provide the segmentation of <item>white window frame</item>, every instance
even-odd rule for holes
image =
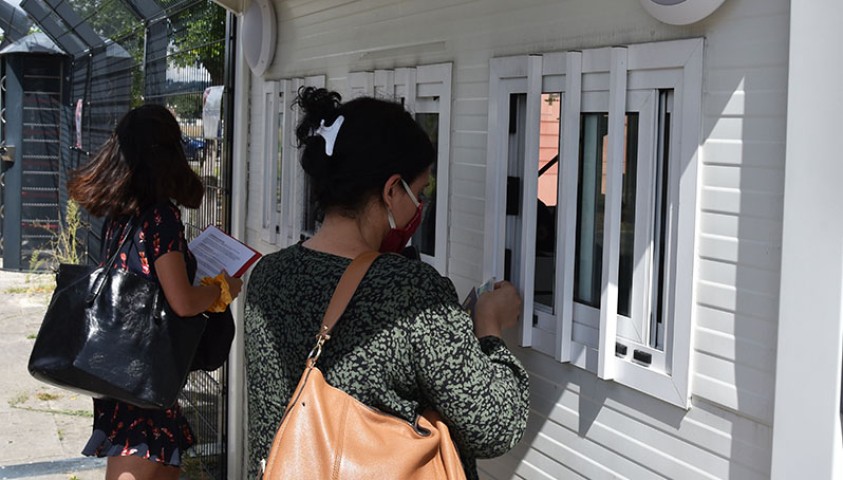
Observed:
[[[278,125],[278,115],[281,108],[281,104],[287,97],[286,93],[282,94],[287,80],[265,82],[263,87],[262,100],[264,115],[262,155],[263,159],[262,198],[262,204],[260,238],[263,242],[274,245],[278,245],[280,236],[280,219],[277,210],[278,170],[277,166],[278,154],[278,130],[284,127]]]
[[[513,279],[524,297],[520,335],[521,344],[593,372],[601,379],[616,381],[683,408],[689,407],[694,292],[696,203],[698,195],[698,152],[701,139],[702,59],[703,39],[680,40],[537,55],[497,58],[490,60],[490,78],[484,278],[503,278],[506,235],[506,193],[509,103],[511,94],[526,94],[526,122],[524,134],[520,236],[512,260],[527,259],[512,267]],[[672,131],[670,149],[668,224],[668,281],[666,318],[669,322],[663,351],[634,346],[624,358],[615,354],[619,328],[622,336],[631,336],[637,325],[617,314],[621,187],[624,145],[624,119],[627,112],[639,111],[639,180],[654,163],[655,149],[641,145],[642,135],[653,139],[650,147],[655,147],[655,131],[645,130],[652,127],[660,90],[672,90]],[[573,301],[580,127],[581,113],[604,111],[609,114],[608,157],[602,272],[601,308],[583,316],[582,307]],[[562,93],[562,102],[556,231],[555,308],[552,314],[534,309],[535,242],[536,200],[541,97],[543,93]],[[653,225],[646,208],[636,207],[635,251],[644,256],[650,247],[639,240],[639,233]],[[633,291],[632,317],[648,308],[650,292]],[[648,366],[631,361],[633,348],[653,354],[653,362]],[[587,325],[597,329],[597,338],[584,342],[580,330]],[[642,201],[648,182],[638,183],[636,204]],[[650,272],[646,266],[634,271],[635,278],[645,278]],[[535,327],[532,321],[534,312],[543,317]]]
[[[422,260],[433,266],[443,275],[447,275],[449,210],[448,208],[450,193],[449,183],[452,64],[445,63],[390,70],[376,70],[372,72],[351,72],[348,77],[348,94],[350,99],[362,96],[372,96],[402,103],[412,115],[419,113],[438,113],[439,124],[437,152],[436,181],[436,231],[434,244],[435,255],[421,254]]]
[[[312,76],[277,80],[265,82],[263,90],[263,101],[265,114],[263,152],[264,171],[262,203],[261,240],[267,243],[283,247],[298,242],[303,235],[309,234],[303,228],[306,200],[304,200],[306,176],[299,162],[299,152],[295,145],[295,129],[300,119],[300,112],[293,108],[293,102],[300,86],[310,86],[321,88],[325,86],[325,75]],[[281,153],[281,185],[278,184],[278,131],[282,132],[285,146]],[[277,197],[277,188],[281,189],[281,210],[278,212]],[[282,124],[278,125],[280,111],[284,112]]]
[[[342,100],[346,102],[353,99],[366,96],[370,97],[374,96],[374,73],[364,71],[362,72],[350,72],[348,78],[348,92]]]

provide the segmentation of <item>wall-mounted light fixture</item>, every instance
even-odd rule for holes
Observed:
[[[262,76],[271,64],[274,56],[276,46],[277,22],[271,0],[251,0],[242,17],[242,26],[239,31],[246,60],[255,75]]]
[[[639,0],[643,7],[655,18],[662,22],[674,25],[685,25],[697,22],[707,17],[723,4],[725,0]]]
[[[250,0],[213,0],[214,2],[228,10],[237,15],[242,15],[250,4]]]
[[[245,58],[253,73],[257,76],[262,76],[266,71],[272,62],[276,46],[277,30],[277,22],[271,0],[212,0],[241,18],[239,31],[240,41],[242,42]]]

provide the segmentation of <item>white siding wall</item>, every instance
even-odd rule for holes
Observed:
[[[729,0],[712,17],[689,27],[669,27],[648,16],[637,1],[597,0],[425,0],[275,0],[279,24],[278,51],[266,78],[272,79],[326,74],[329,88],[344,89],[347,72],[453,62],[449,274],[461,292],[482,281],[484,206],[489,59],[496,56],[547,52],[692,37],[705,37],[702,161],[698,219],[698,272],[692,407],[688,412],[677,408],[526,349],[518,351],[531,372],[533,413],[525,440],[509,455],[480,464],[486,478],[712,478],[761,479],[769,476],[778,305],[787,82],[788,4],[787,0]],[[262,79],[252,83],[247,241],[267,251],[277,248],[259,243],[262,177]]]

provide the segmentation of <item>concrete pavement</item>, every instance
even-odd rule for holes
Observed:
[[[0,479],[53,480],[87,480],[104,479],[105,459],[92,459],[81,456],[80,452],[90,434],[92,405],[90,398],[44,384],[31,377],[27,370],[28,359],[54,284],[53,275],[33,274],[0,270]]]

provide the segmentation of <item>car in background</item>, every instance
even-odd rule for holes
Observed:
[[[190,162],[196,162],[203,163],[204,159],[205,142],[204,138],[185,136],[182,137],[182,145],[184,149],[186,158]]]

